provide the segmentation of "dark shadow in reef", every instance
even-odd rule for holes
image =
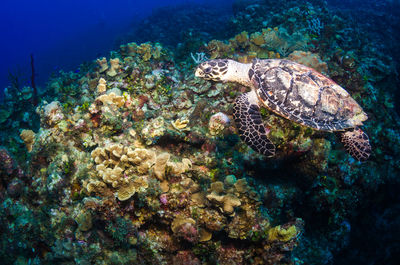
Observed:
[[[349,217],[350,237],[349,244],[344,248],[339,247],[336,252],[334,246],[331,250],[333,254],[333,264],[339,264],[343,265],[352,264],[390,264],[397,264],[400,256],[400,208],[399,183],[392,183],[387,185],[381,185],[373,194],[369,194],[364,200],[368,200],[359,205],[356,212],[352,212]],[[306,157],[277,160],[265,159],[246,164],[246,170],[251,170],[253,174],[252,177],[266,185],[280,184],[284,187],[295,185],[299,190],[296,196],[303,196],[292,201],[290,206],[294,213],[294,216],[302,218],[305,222],[305,233],[310,241],[311,240],[320,238],[331,230],[329,226],[332,215],[329,208],[317,210],[315,207],[316,193],[309,189],[312,184],[312,178],[301,173],[296,168]]]
[[[269,158],[254,160],[254,162],[246,161],[245,164],[245,168],[254,173],[253,177],[262,181],[265,185],[272,184],[293,184],[300,187],[307,187],[311,182],[310,178],[305,175],[300,173],[297,167],[306,159],[304,154],[304,156],[290,156],[283,158],[277,159],[273,158]]]
[[[348,265],[367,264],[379,264],[392,265],[399,264],[400,256],[400,198],[399,193],[400,187],[400,183],[393,183],[390,185],[381,186],[373,195],[369,196],[369,201],[361,205],[357,212],[358,213],[351,221],[350,243],[347,247],[335,255],[334,264]]]

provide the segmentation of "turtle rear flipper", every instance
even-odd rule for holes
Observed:
[[[257,96],[254,91],[252,91],[241,95],[235,100],[234,107],[234,116],[235,122],[239,132],[240,138],[248,144],[252,149],[261,154],[269,156],[275,156],[275,147],[273,143],[267,138],[266,130],[262,122],[261,117]]]
[[[340,136],[341,140],[345,147],[347,151],[351,156],[359,161],[364,161],[368,159],[371,153],[371,147],[370,145],[368,136],[359,128],[354,128],[354,129],[346,131],[340,133]]]

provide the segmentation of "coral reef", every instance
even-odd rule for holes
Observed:
[[[22,130],[20,136],[21,138],[24,142],[29,153],[30,151],[31,153],[33,146],[33,145],[35,141],[35,135],[34,131],[30,130]]]
[[[31,105],[32,88],[15,85],[5,91],[6,102],[0,106],[0,243],[0,258],[4,264],[43,264],[54,263],[77,264],[331,264],[354,243],[349,238],[365,239],[363,234],[376,229],[376,242],[385,242],[376,248],[377,257],[395,250],[389,243],[395,240],[396,221],[392,218],[398,211],[395,201],[399,185],[400,157],[400,124],[393,99],[397,73],[387,62],[394,59],[387,54],[380,52],[376,43],[352,42],[352,36],[360,36],[350,20],[335,13],[320,1],[289,1],[277,3],[269,1],[236,1],[233,6],[234,18],[218,25],[223,17],[204,7],[186,11],[179,7],[159,9],[138,30],[140,41],[160,41],[122,44],[119,49],[80,68],[79,72],[61,72],[50,80],[44,93],[39,93],[40,104],[36,107]],[[363,127],[368,133],[373,147],[371,159],[361,164],[347,155],[334,135],[309,129],[282,118],[267,109],[260,110],[271,140],[276,144],[278,154],[273,158],[262,157],[240,141],[232,120],[232,103],[246,88],[232,83],[218,84],[194,78],[193,65],[206,58],[230,58],[249,63],[255,58],[285,58],[299,62],[326,74],[345,88],[363,107],[370,117]],[[185,24],[193,20],[193,29],[189,30]],[[181,42],[174,51],[166,47]],[[178,24],[170,21],[172,12]],[[223,31],[224,25],[230,25],[229,30]],[[383,263],[390,264],[383,256]]]
[[[328,73],[328,66],[326,62],[322,61],[318,54],[314,54],[310,52],[298,51],[293,51],[287,58],[298,63],[308,66],[316,70],[321,73],[325,74]]]
[[[224,131],[228,128],[230,124],[230,120],[228,116],[225,114],[221,112],[218,112],[210,117],[209,123],[208,126],[209,133],[213,136],[217,136],[223,134]]]

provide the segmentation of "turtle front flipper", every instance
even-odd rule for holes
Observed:
[[[359,161],[364,161],[368,159],[371,153],[371,148],[367,134],[364,132],[359,128],[353,128],[355,129],[345,131],[340,133],[340,136],[341,140],[345,147],[347,151],[351,156]]]
[[[275,147],[273,143],[267,138],[266,130],[263,124],[261,119],[260,108],[258,104],[257,96],[254,91],[252,91],[241,95],[235,100],[234,107],[234,113],[233,113],[236,125],[238,129],[240,137],[248,145],[254,150],[259,153],[264,155],[271,156],[275,155]]]

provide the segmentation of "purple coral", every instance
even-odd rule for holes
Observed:
[[[180,226],[178,232],[176,233],[189,242],[193,242],[191,243],[197,242],[197,241],[199,238],[199,233],[197,228],[191,223],[187,222]]]
[[[159,199],[162,205],[168,205],[168,198],[167,194],[161,194]]]
[[[13,173],[14,169],[14,161],[13,159],[5,148],[0,148],[0,174],[4,174],[10,175]]]
[[[178,265],[199,265],[201,264],[199,259],[190,251],[179,251],[173,259],[173,264]]]
[[[23,178],[24,174],[23,170],[20,168],[14,159],[9,153],[7,149],[3,148],[0,148],[0,179],[1,179],[6,183],[7,183],[12,179],[14,178],[21,179]]]

